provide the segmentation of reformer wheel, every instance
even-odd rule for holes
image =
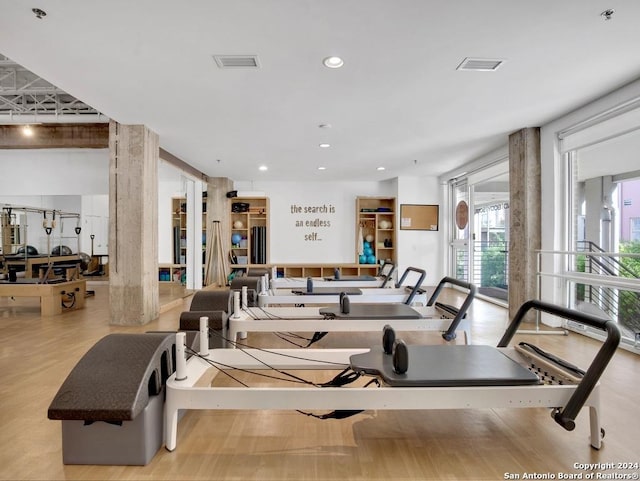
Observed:
[[[404,374],[408,369],[408,365],[409,361],[408,356],[408,348],[403,340],[399,339],[394,342],[393,349],[393,365],[394,371],[398,374]]]
[[[340,295],[340,303],[341,313],[345,314],[349,314],[350,312],[350,301],[348,295],[344,292],[343,291]]]
[[[382,341],[384,353],[389,355],[392,354],[393,350],[394,343],[396,338],[394,329],[389,325],[385,325],[383,329],[383,337]]]

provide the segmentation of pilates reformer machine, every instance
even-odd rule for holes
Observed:
[[[346,415],[364,410],[405,410],[491,408],[551,408],[552,419],[569,432],[575,428],[575,420],[582,407],[588,406],[590,415],[590,443],[593,448],[600,449],[604,432],[600,425],[600,378],[620,343],[620,333],[615,322],[532,299],[521,306],[496,347],[475,345],[423,346],[407,346],[389,326],[384,329],[382,345],[366,349],[209,349],[207,341],[208,329],[206,318],[202,318],[200,324],[200,348],[198,353],[185,347],[185,332],[176,333],[176,372],[167,379],[165,413],[165,446],[170,452],[176,448],[179,410],[204,409],[335,410]],[[586,372],[555,356],[527,343],[508,347],[525,315],[531,308],[606,331],[607,337]],[[379,381],[379,387],[336,387],[332,382],[302,387],[211,387],[215,376],[236,371],[273,370],[280,374],[289,369],[320,370],[350,369],[357,376],[370,375]]]
[[[81,259],[79,253],[73,254],[68,247],[62,245],[62,239],[74,239],[79,245],[79,237],[81,230],[79,214],[56,210],[3,204],[0,213],[0,228],[4,261],[2,274],[6,277],[16,277],[19,271],[24,279],[41,278],[47,279],[54,269],[66,271],[66,278],[78,278]],[[29,214],[42,216],[42,225],[47,241],[47,254],[39,254],[36,248],[28,244],[28,238],[29,226],[26,219]],[[65,221],[75,223],[74,229],[75,235],[70,237],[63,237]],[[59,244],[52,248],[51,237],[55,230],[59,233]]]
[[[425,306],[411,306],[404,304],[350,304],[351,299],[348,295],[342,296],[339,306],[321,307],[248,307],[246,300],[246,288],[241,292],[234,292],[234,302],[233,313],[228,317],[225,337],[233,348],[240,333],[253,332],[279,332],[283,331],[302,332],[315,332],[314,337],[310,341],[310,345],[328,332],[381,331],[386,324],[399,331],[440,331],[447,342],[455,339],[457,329],[463,330],[465,343],[469,344],[471,335],[467,312],[475,296],[477,290],[475,285],[454,278],[444,277],[437,286]],[[466,297],[459,308],[436,301],[445,286],[450,284],[466,290]]]
[[[378,288],[393,287],[393,277],[396,268],[394,263],[390,262],[385,262],[380,268],[377,276],[365,275],[341,275],[340,270],[335,268],[333,277],[311,277],[312,287],[329,287],[333,288],[340,287]],[[273,276],[270,281],[270,289],[295,289],[306,288],[309,284],[309,277],[286,277],[280,278]]]
[[[409,305],[416,304],[427,305],[426,293],[421,286],[427,274],[424,270],[409,266],[404,272],[394,288],[370,288],[348,287],[341,285],[315,287],[311,278],[307,279],[306,288],[296,289],[284,289],[280,288],[264,290],[258,294],[258,304],[262,307],[275,305],[336,304],[340,302],[341,295],[346,294],[350,296],[352,303],[403,303]],[[405,286],[404,282],[411,273],[419,273],[419,278],[413,286]]]

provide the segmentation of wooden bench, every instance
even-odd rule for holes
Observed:
[[[46,284],[41,284],[29,282],[20,282],[0,281],[0,297],[40,297],[41,316],[51,316],[63,313],[63,300],[65,309],[78,309],[83,308],[85,304],[86,286],[86,280],[75,280],[65,282]]]

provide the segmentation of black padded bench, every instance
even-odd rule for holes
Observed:
[[[230,287],[232,291],[241,291],[243,287],[247,287],[248,298],[247,302],[249,307],[258,307],[258,295],[261,290],[262,277],[241,276],[239,277],[235,277],[231,282]],[[231,313],[232,309],[228,312]]]
[[[62,421],[63,464],[134,465],[147,465],[163,443],[163,433],[164,387],[167,379],[175,370],[175,333],[146,333],[142,334],[110,334],[98,341],[79,361],[63,383],[48,409],[48,419]]]
[[[209,348],[220,348],[225,347],[225,344],[222,333],[225,328],[229,316],[233,309],[233,293],[229,290],[200,290],[193,295],[189,311],[182,312],[180,316],[180,330],[189,332],[192,331],[199,331],[200,327],[200,317],[209,317],[209,330],[219,331],[218,335],[213,334],[209,336]]]

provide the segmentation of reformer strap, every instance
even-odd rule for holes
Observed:
[[[327,335],[329,333],[327,332],[315,332],[306,347],[309,347],[316,342],[317,342]]]
[[[320,420],[331,419],[344,419],[363,412],[365,410],[335,410],[331,412],[320,415],[299,410],[295,410],[300,413]],[[351,368],[348,368],[343,371],[330,382],[322,384],[323,387],[332,386],[341,386],[354,381],[360,377],[360,374],[355,372],[350,373],[344,378],[354,378],[342,384],[331,384],[337,379],[343,376]],[[363,387],[367,387],[372,384],[376,384],[377,387],[380,387],[380,383],[377,378],[373,378]]]
[[[330,381],[318,385],[322,387],[340,387],[355,381],[362,375],[357,372],[351,370],[351,367],[345,369],[337,375]]]
[[[545,359],[546,359],[579,376],[579,377],[583,377],[585,375],[585,371],[554,355],[545,351],[538,347],[529,343],[525,342],[520,342],[518,345],[529,349]]]

